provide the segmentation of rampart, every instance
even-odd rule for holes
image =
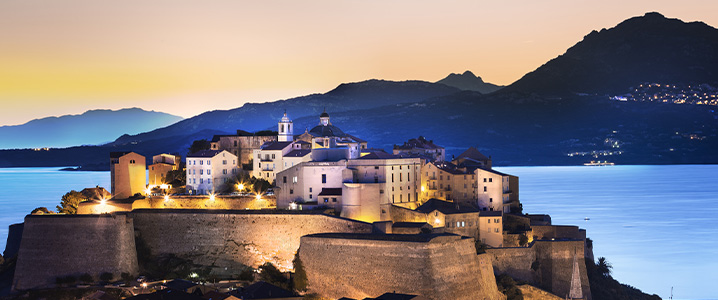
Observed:
[[[20,223],[16,224],[9,225],[8,235],[5,249],[3,253],[3,258],[8,259],[16,256],[19,250],[21,240],[24,226],[24,223]]]
[[[308,279],[308,291],[332,298],[348,297],[361,299],[367,297],[376,297],[387,292],[392,292],[421,295],[430,299],[503,299],[503,295],[498,292],[489,256],[476,256],[474,239],[449,234],[409,235],[326,234],[325,234],[302,236],[299,254]]]
[[[212,199],[208,196],[192,196],[183,195],[179,196],[170,196],[166,199],[161,196],[156,196],[134,200],[109,200],[104,203],[98,200],[81,202],[78,207],[78,214],[97,214],[124,211],[131,211],[135,209],[224,209],[231,210],[260,209],[276,207],[276,197],[272,196],[263,196],[259,201],[253,196],[233,196],[217,195]]]
[[[578,262],[582,290],[584,299],[591,300],[591,296],[584,256],[584,249],[585,241],[579,240],[547,241],[539,240],[534,242],[528,247],[487,249],[487,253],[492,257],[493,265],[495,274],[506,274],[518,280],[524,281],[561,297],[567,296],[570,290],[574,258]]]
[[[125,214],[103,215],[26,215],[13,284],[13,290],[22,290],[47,286],[55,284],[57,278],[70,275],[75,276],[87,273],[97,279],[101,273],[108,272],[113,274],[117,279],[122,272],[136,274],[138,270],[132,219],[128,218]]]
[[[187,259],[200,266],[211,266],[213,274],[222,275],[234,275],[247,266],[256,267],[266,262],[272,262],[283,270],[293,269],[292,261],[300,243],[300,237],[310,234],[329,232],[371,233],[373,228],[372,224],[326,215],[318,211],[239,210],[146,209],[140,209],[131,212],[137,234],[137,243],[141,243],[149,249],[152,256],[172,254],[180,258]]]

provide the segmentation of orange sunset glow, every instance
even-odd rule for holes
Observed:
[[[565,51],[591,31],[614,26],[622,20],[656,10],[668,17],[691,21],[701,20],[712,26],[718,26],[718,1],[604,1],[600,2],[564,1],[248,1],[223,0],[208,1],[92,1],[82,0],[48,1],[24,0],[0,2],[0,126],[20,124],[35,118],[81,113],[87,109],[137,107],[190,117],[209,110],[236,108],[247,102],[263,102],[328,91],[341,83],[371,79],[437,81],[450,73],[470,70],[488,82],[507,85]]]

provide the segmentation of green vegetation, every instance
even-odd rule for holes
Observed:
[[[259,267],[259,279],[264,281],[275,285],[285,289],[291,290],[291,289],[287,275],[283,273],[278,269],[272,263],[268,262]]]
[[[252,267],[248,267],[242,270],[242,271],[237,277],[238,280],[246,281],[250,281],[250,282],[254,280],[254,269],[250,268]]]
[[[90,283],[94,282],[94,278],[89,274],[87,273],[83,273],[79,278],[80,281],[84,283]]]
[[[114,276],[113,274],[108,272],[105,272],[101,274],[99,278],[102,282],[111,282],[113,280]]]
[[[248,172],[244,171],[240,171],[236,176],[225,183],[223,189],[222,187],[222,192],[228,193],[235,192],[247,192],[263,194],[273,185],[270,182],[264,179],[259,179],[255,177],[250,176]],[[238,185],[242,184],[244,188],[241,190],[239,190]]]
[[[605,257],[600,257],[596,263],[589,259],[586,259],[586,263],[587,273],[591,289],[591,293],[594,300],[627,300],[631,299],[640,300],[660,300],[661,298],[657,295],[648,295],[639,290],[634,287],[620,283],[611,276],[611,264],[607,261]]]
[[[188,150],[189,150],[189,154],[195,153],[202,150],[209,150],[211,146],[211,143],[205,139],[200,139],[202,140],[197,140],[193,141],[191,145]]]
[[[85,200],[84,196],[79,192],[73,190],[62,196],[60,205],[56,207],[58,213],[71,214],[76,214],[79,203]]]
[[[182,165],[177,169],[179,170],[171,170],[166,173],[163,178],[163,181],[173,187],[175,187],[184,186],[186,182],[186,172],[185,168],[182,163]]]
[[[499,291],[507,296],[507,300],[524,300],[523,296],[521,292],[518,288],[514,279],[506,274],[503,274],[496,277],[497,287]]]
[[[475,241],[475,245],[477,254],[487,253],[486,252],[486,248],[487,250],[488,246],[480,241],[480,239],[476,239]]]
[[[31,213],[32,214],[50,214],[54,212],[48,211],[50,210],[46,207],[38,207],[34,209],[33,209]]]
[[[299,256],[299,252],[297,252],[294,258],[293,263],[295,271],[293,278],[293,283],[295,291],[306,291],[308,283],[307,276],[300,258]]]

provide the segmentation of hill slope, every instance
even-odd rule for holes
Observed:
[[[718,30],[701,22],[686,23],[677,19],[669,19],[658,13],[647,13],[646,15],[629,19],[610,29],[603,29],[599,32],[593,31],[559,57],[553,59],[502,90],[502,92],[528,92],[555,95],[575,93],[602,94],[620,94],[628,91],[628,88],[643,82],[653,82],[669,84],[705,83],[714,84],[718,82]]]
[[[33,120],[21,125],[0,127],[0,149],[58,147],[68,147],[78,145],[99,144],[106,143],[124,134],[135,134],[167,126],[183,119],[181,117],[154,111],[147,111],[137,108],[128,108],[117,110],[91,110],[79,115],[66,115],[58,117],[50,117]]]

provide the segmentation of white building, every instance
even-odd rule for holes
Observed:
[[[237,156],[225,150],[203,150],[198,152],[188,155],[186,160],[187,184],[186,184],[188,192],[194,194],[207,194],[220,192],[226,182],[236,177],[238,171],[237,162]]]
[[[513,208],[519,208],[518,177],[496,171],[492,169],[479,169],[475,170],[476,177],[478,182],[478,205],[481,210],[486,211],[501,211],[505,213],[510,213]]]

